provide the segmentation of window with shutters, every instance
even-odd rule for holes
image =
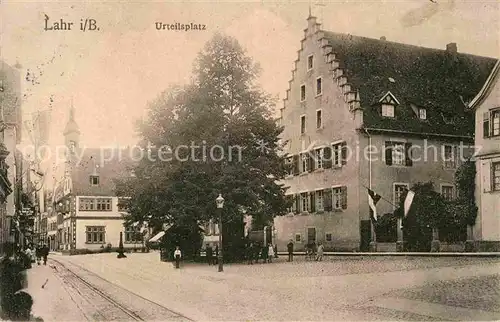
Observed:
[[[402,198],[405,194],[408,189],[409,189],[409,185],[405,183],[396,183],[392,186],[394,187],[393,192],[393,204],[397,207],[399,207],[400,203],[403,202]]]
[[[455,147],[451,145],[445,145],[442,147],[443,167],[447,169],[452,169],[456,168],[456,162]]]
[[[301,200],[301,212],[309,212],[309,194],[307,193],[302,193],[300,194]]]
[[[384,155],[386,164],[388,165],[405,166],[412,166],[413,161],[412,158],[412,144],[410,143],[387,141],[384,146],[385,151]]]
[[[454,198],[454,186],[452,185],[442,185],[441,188],[441,194],[445,200],[450,201],[452,201]]]
[[[300,100],[301,102],[305,101],[306,97],[306,87],[305,85],[301,85],[300,90]]]
[[[500,162],[496,162],[492,163],[492,190],[496,191],[500,191]]]
[[[321,129],[322,127],[322,112],[321,110],[317,110],[316,113],[316,123],[317,129]]]
[[[323,192],[323,206],[325,211],[332,211],[332,189],[324,189]]]
[[[343,142],[332,145],[332,163],[334,167],[341,167],[341,166],[346,164],[347,162],[347,146],[345,142]]]
[[[315,150],[315,163],[316,161],[315,169],[322,169],[323,167],[324,153],[324,149],[322,148]]]
[[[323,197],[324,199],[323,191],[321,190],[315,192],[316,210],[317,211],[324,211],[324,202]]]
[[[309,164],[310,158],[308,154],[309,153],[302,153],[301,156],[301,166],[302,164],[301,172],[304,173],[309,171]]]
[[[403,143],[394,143],[392,147],[392,155],[393,165],[403,165],[405,160],[404,145]]]
[[[336,210],[345,209],[347,208],[347,191],[346,187],[337,187],[332,189],[332,208]]]
[[[495,109],[484,113],[483,116],[483,136],[485,137],[500,136],[500,109]]]
[[[496,110],[491,113],[492,115],[491,120],[492,118],[492,136],[499,136],[500,134],[500,110]]]
[[[306,117],[307,116],[303,115],[300,120],[301,122],[301,134],[305,134],[306,128]]]

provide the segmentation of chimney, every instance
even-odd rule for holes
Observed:
[[[452,53],[457,53],[457,44],[455,43],[450,43],[446,45],[446,51]]]
[[[381,36],[383,37],[380,37],[381,42],[382,41],[386,41],[386,37],[385,36]]]

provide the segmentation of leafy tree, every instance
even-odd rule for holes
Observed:
[[[282,151],[283,147],[278,138],[282,130],[273,120],[271,111],[274,107],[274,100],[254,84],[259,70],[234,38],[216,34],[199,54],[195,64],[191,83],[183,87],[171,87],[150,104],[147,120],[139,123],[139,132],[143,139],[143,152],[151,156],[141,160],[134,170],[137,177],[118,183],[118,194],[131,197],[127,202],[131,214],[126,221],[146,220],[154,228],[159,229],[163,223],[173,224],[177,227],[187,227],[194,232],[200,225],[211,219],[219,220],[215,200],[220,192],[225,200],[222,214],[225,248],[237,254],[243,231],[243,213],[272,219],[274,215],[285,214],[288,203],[284,196],[285,190],[277,181],[283,179],[286,173]]]
[[[475,179],[476,173],[475,162],[471,160],[468,160],[461,165],[455,174],[455,184],[457,188],[458,194],[456,199],[447,203],[447,223],[444,227],[440,228],[440,239],[451,242],[465,241],[467,237],[467,225],[474,225],[476,220],[478,208],[475,203]]]
[[[432,238],[432,229],[446,226],[448,216],[447,211],[446,202],[442,195],[434,190],[434,185],[431,181],[426,183],[417,183],[411,189],[415,194],[409,213],[403,220],[403,228],[404,238],[410,251],[429,251]],[[404,203],[405,195],[404,195],[398,208],[395,213],[400,217],[403,215]]]
[[[397,215],[394,213],[386,213],[379,218],[376,222],[375,225],[377,242],[397,242]]]

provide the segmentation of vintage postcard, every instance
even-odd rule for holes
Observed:
[[[0,1],[0,319],[10,321],[245,321],[500,320],[500,2],[491,0],[245,1]]]

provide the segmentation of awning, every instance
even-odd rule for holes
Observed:
[[[159,239],[165,235],[165,233],[166,232],[162,231],[160,232],[150,239],[149,238],[149,242],[155,242],[159,240]]]

